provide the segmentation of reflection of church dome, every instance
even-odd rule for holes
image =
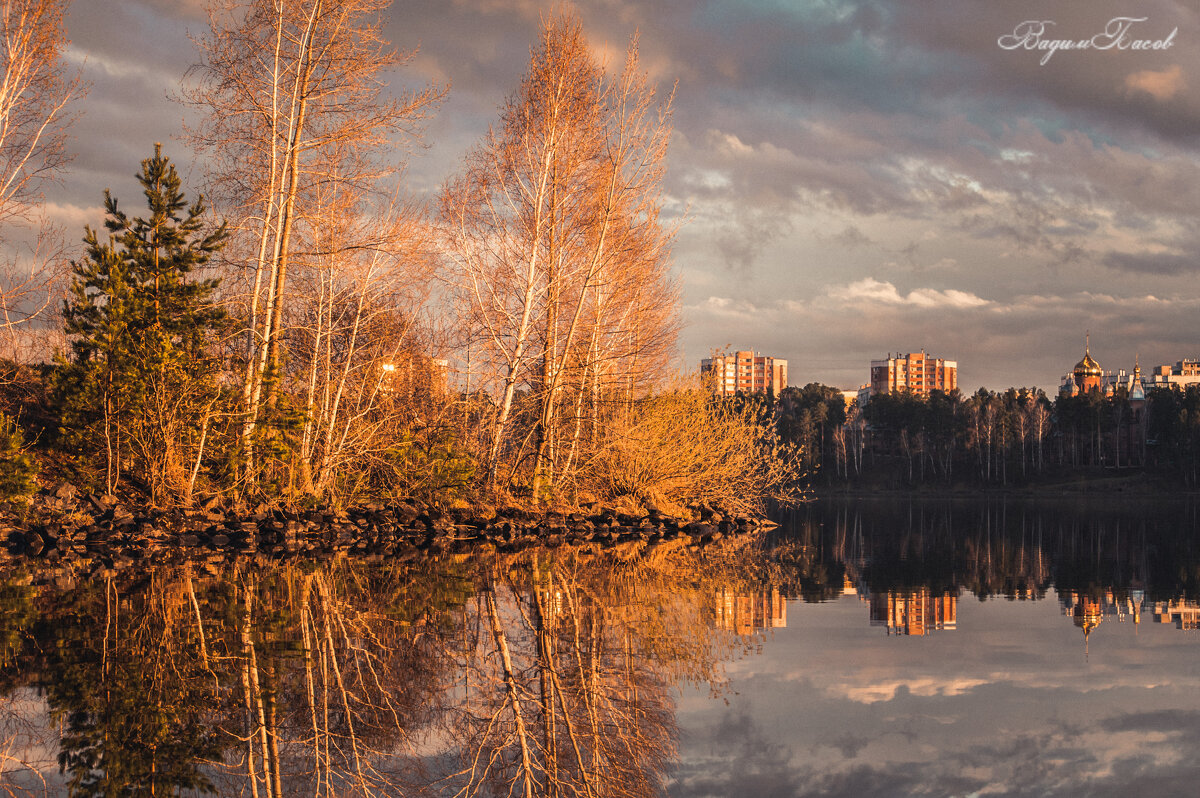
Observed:
[[[1073,613],[1074,624],[1088,634],[1103,621],[1103,613],[1101,605],[1093,599],[1083,598],[1076,606]]]
[[[1103,607],[1098,600],[1088,597],[1079,597],[1073,609],[1072,615],[1074,624],[1084,632],[1085,652],[1087,652],[1090,633],[1103,621]]]

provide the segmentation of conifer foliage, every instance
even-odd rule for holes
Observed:
[[[138,178],[144,189],[148,215],[131,218],[121,211],[111,194],[105,191],[107,241],[88,226],[84,239],[86,256],[72,263],[72,282],[62,311],[71,351],[60,367],[56,385],[61,400],[63,429],[82,451],[97,453],[104,464],[103,487],[111,494],[126,472],[158,501],[190,499],[203,458],[211,420],[220,397],[209,360],[209,344],[224,315],[212,300],[218,281],[195,279],[194,272],[224,246],[226,227],[206,223],[203,197],[189,207],[174,167],[156,144],[154,156],[143,161]]]
[[[28,450],[22,431],[16,420],[4,413],[0,413],[0,501],[25,502],[37,489],[36,477],[38,468],[35,458]]]

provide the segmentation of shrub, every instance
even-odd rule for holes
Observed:
[[[704,503],[732,510],[761,511],[767,502],[787,503],[802,500],[807,476],[802,464],[802,447],[782,442],[776,431],[773,406],[767,403],[717,397],[699,386],[683,384],[630,403],[617,410],[609,428],[610,434],[583,474],[582,486],[610,497],[632,496],[641,502],[663,506]]]

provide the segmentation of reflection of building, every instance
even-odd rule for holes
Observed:
[[[718,355],[701,360],[701,373],[715,377],[714,391],[720,395],[733,395],[740,392],[749,393],[773,391],[777,396],[788,384],[787,360],[766,356],[755,356],[754,351],[739,351],[729,355]]]
[[[939,596],[932,596],[926,587],[918,591],[905,594],[888,593],[872,593],[869,600],[871,625],[887,625],[888,634],[922,636],[936,630],[954,630],[957,625],[957,596],[949,593]]]
[[[1071,611],[1071,616],[1075,625],[1083,630],[1086,639],[1095,628],[1103,621],[1104,607],[1100,601],[1089,596],[1082,596],[1075,601]]]
[[[1075,626],[1083,631],[1086,649],[1091,632],[1096,628],[1108,617],[1115,617],[1118,622],[1124,622],[1126,618],[1131,618],[1135,627],[1140,624],[1142,610],[1144,602],[1144,591],[1135,587],[1126,598],[1117,598],[1111,589],[1099,595],[1086,595],[1073,591],[1061,593],[1060,600],[1064,615],[1070,617]],[[1156,608],[1155,620],[1160,621]]]
[[[769,628],[786,628],[786,601],[777,589],[750,595],[740,595],[723,588],[716,594],[716,618],[714,623],[717,628],[732,631],[739,635],[748,636],[760,629]]]
[[[1200,629],[1200,603],[1187,600],[1178,600],[1167,602],[1155,602],[1153,615],[1155,623],[1174,623],[1178,629],[1192,631]]]
[[[934,390],[949,392],[957,389],[957,362],[928,356],[923,350],[918,353],[890,355],[884,360],[872,360],[871,365],[870,395],[884,393],[909,392],[919,395],[927,395]]]

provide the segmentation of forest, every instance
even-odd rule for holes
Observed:
[[[856,403],[847,409],[840,390],[814,383],[801,388],[787,387],[778,398],[763,399],[777,420],[780,438],[803,450],[802,459],[818,487],[896,488],[923,487],[1000,488],[1012,486],[1059,486],[1107,477],[1136,477],[1161,489],[1195,488],[1200,484],[1200,386],[1149,389],[1144,400],[1132,402],[1123,387],[1108,395],[1097,391],[1075,395],[1061,393],[1052,399],[1039,389],[1011,388],[1001,393],[982,389],[970,395],[932,391],[928,397],[907,393],[874,395],[860,408]]]
[[[179,80],[177,98],[194,122],[180,132],[181,144],[157,145],[135,169],[144,197],[103,196],[103,217],[81,231],[56,229],[42,206],[46,180],[71,181],[72,104],[87,90],[66,61],[65,0],[3,0],[4,87],[0,94],[1,353],[0,492],[16,500],[55,481],[160,506],[186,506],[215,496],[231,504],[339,505],[406,496],[442,502],[485,501],[573,504],[602,501],[671,507],[706,502],[738,507],[798,493],[800,454],[781,442],[771,418],[711,399],[699,384],[671,373],[681,309],[670,257],[675,223],[662,218],[665,156],[671,133],[672,94],[658,92],[641,65],[635,35],[616,69],[597,61],[578,20],[567,10],[546,19],[519,85],[513,87],[493,123],[431,200],[420,202],[404,190],[402,153],[421,143],[424,126],[448,95],[443,85],[402,92],[390,88],[413,54],[396,50],[381,33],[388,0],[221,0],[209,4],[208,29],[196,37],[196,62]],[[196,185],[184,185],[170,152],[190,149],[204,169]]]

